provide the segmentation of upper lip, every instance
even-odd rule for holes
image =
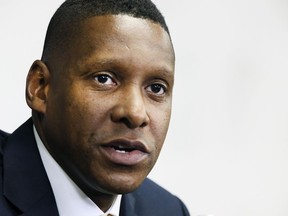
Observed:
[[[117,140],[113,140],[101,146],[108,147],[115,147],[123,149],[136,150],[137,150],[141,151],[145,153],[149,153],[149,151],[147,147],[143,142],[137,140],[119,139],[115,139]]]

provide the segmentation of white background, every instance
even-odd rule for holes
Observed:
[[[288,36],[288,0],[179,0],[175,1],[154,0],[163,13],[169,26],[177,55],[176,78],[172,120],[165,146],[158,162],[150,177],[184,200],[192,216],[211,214],[215,216],[288,216]],[[62,0],[0,0],[0,99],[1,103],[0,128],[11,132],[30,116],[30,111],[26,105],[24,98],[25,78],[31,64],[36,59],[40,58],[45,34],[49,19]]]

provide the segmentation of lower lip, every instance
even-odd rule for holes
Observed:
[[[111,147],[102,147],[101,149],[105,156],[112,162],[116,164],[123,165],[131,166],[136,165],[140,163],[145,160],[145,158],[149,155],[146,153],[138,150],[134,150],[130,152],[120,152]]]

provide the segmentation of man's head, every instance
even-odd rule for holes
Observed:
[[[158,157],[166,135],[170,119],[174,76],[174,52],[168,31],[163,18],[151,2],[146,0],[114,1],[101,1],[67,0],[52,19],[54,23],[48,30],[42,61],[35,61],[32,66],[27,77],[26,98],[28,104],[33,110],[32,116],[39,135],[49,152],[68,174],[89,197],[101,194],[110,194],[127,193],[136,189],[148,174],[154,165]],[[84,14],[82,19],[72,17],[73,13],[80,13],[74,17]]]
[[[160,25],[169,33],[169,31],[164,18],[160,12],[155,5],[149,0],[89,0],[66,0],[58,9],[53,16],[49,24],[44,44],[43,54],[42,59],[45,59],[55,48],[65,46],[69,43],[69,40],[79,33],[79,24],[84,20],[88,18],[96,16],[111,15],[119,15],[123,14],[131,16],[137,18],[147,19]]]

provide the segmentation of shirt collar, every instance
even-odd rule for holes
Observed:
[[[42,142],[34,126],[33,129],[36,141],[40,154],[42,160],[52,188],[55,198],[57,206],[60,216],[77,216],[81,215],[90,216],[100,216],[104,214],[104,212],[83,192],[73,181],[53,158],[48,151]],[[106,213],[112,214],[114,216],[119,216],[121,199],[122,195],[118,195],[110,208]]]

